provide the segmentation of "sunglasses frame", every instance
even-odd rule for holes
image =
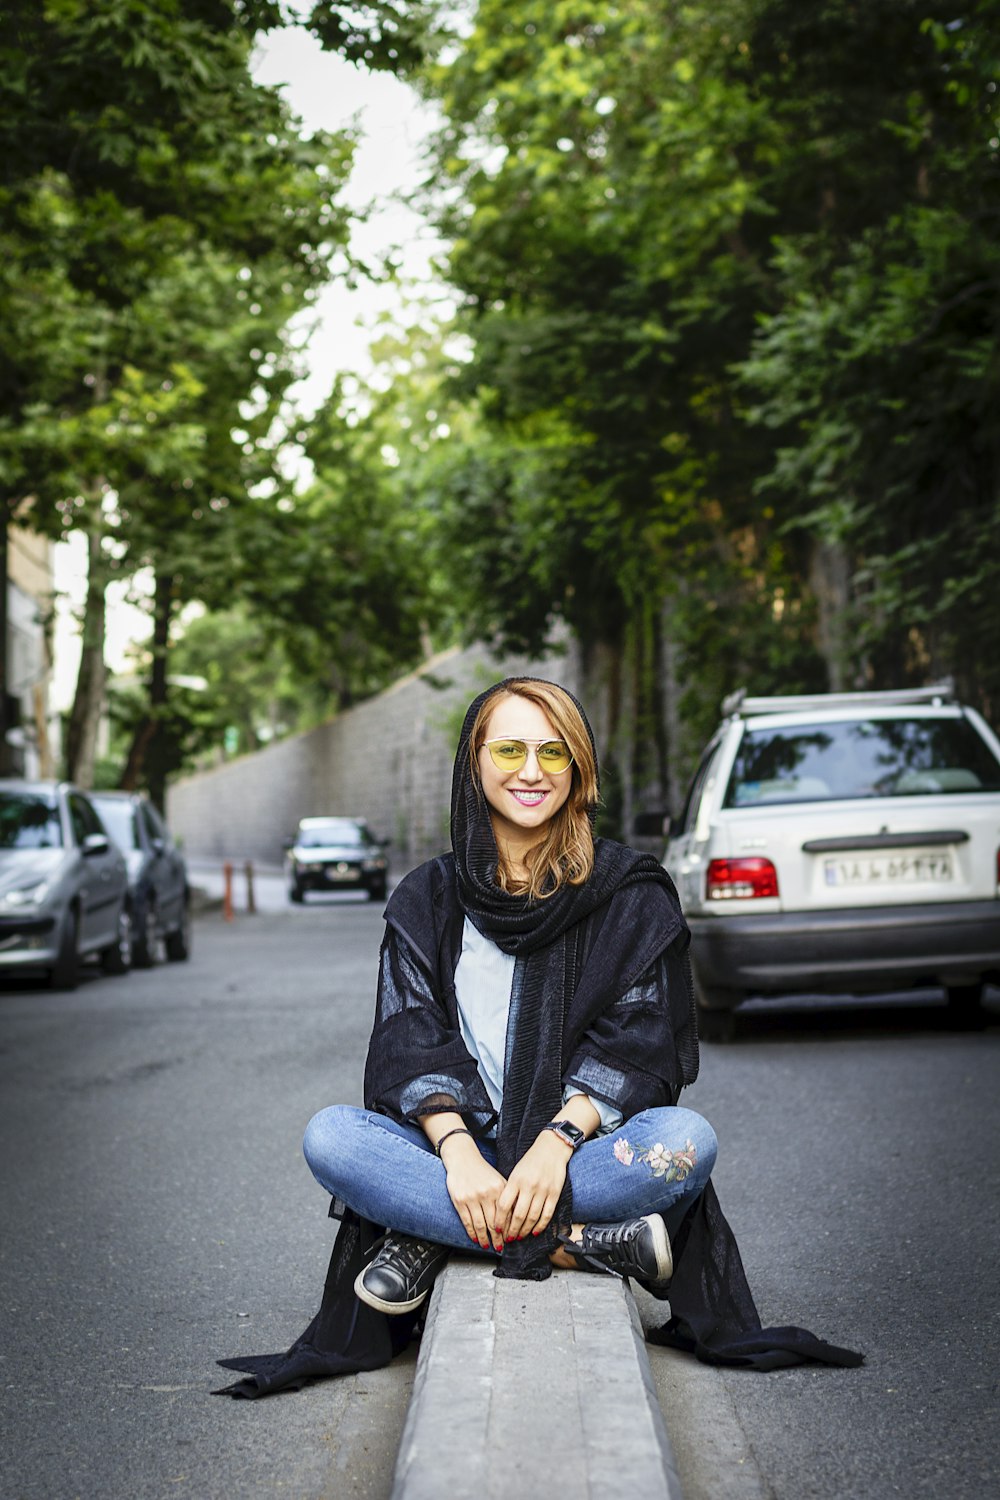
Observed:
[[[555,744],[564,745],[569,756],[568,764],[557,771],[544,768],[539,760],[539,768],[551,775],[561,775],[572,768],[574,759],[565,740],[558,737],[549,737],[539,740],[527,739],[520,736],[498,736],[484,741],[482,747],[489,751],[491,761],[498,770],[507,771],[512,774],[520,770],[527,762],[529,748],[534,748],[538,759],[538,751],[543,745]],[[501,766],[497,763],[490,746],[503,743],[524,745],[525,749],[524,759],[516,766],[508,767]]]

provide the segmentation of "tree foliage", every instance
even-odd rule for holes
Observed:
[[[305,23],[330,47],[373,68],[406,69],[420,54],[427,7],[403,1],[352,7],[320,2],[311,8],[236,0],[49,0],[6,7],[0,29],[0,73],[10,108],[0,126],[0,482],[6,515],[29,503],[33,526],[55,536],[77,527],[96,535],[80,683],[70,736],[71,772],[89,776],[75,750],[93,736],[102,684],[103,591],[109,576],[152,568],[157,576],[156,623],[150,707],[140,733],[148,748],[165,720],[166,673],[156,663],[170,646],[170,617],[192,597],[222,607],[231,604],[240,524],[278,515],[282,399],[299,367],[288,324],[331,274],[332,257],[346,248],[348,221],[336,198],[351,166],[350,137],[304,133],[278,91],[255,84],[248,68],[254,36],[275,26]]]
[[[308,701],[355,702],[455,632],[538,648],[556,620],[570,625],[601,694],[622,822],[637,799],[655,800],[702,739],[722,693],[746,681],[759,691],[896,685],[953,671],[966,695],[992,713],[1000,700],[998,584],[998,115],[1000,0],[650,0],[443,4],[388,0],[349,6],[318,0],[46,0],[7,7],[0,28],[0,77],[17,107],[0,126],[0,482],[10,509],[30,498],[38,526],[100,528],[104,570],[154,569],[161,626],[153,667],[174,647],[171,623],[184,601],[201,600],[227,642],[268,622]],[[347,249],[347,221],[336,196],[349,167],[350,140],[303,134],[277,92],[254,85],[246,63],[256,35],[297,23],[358,65],[414,76],[443,114],[425,195],[451,244],[446,269],[460,306],[453,324],[426,323],[379,350],[390,378],[353,400],[339,387],[322,413],[288,435],[308,452],[315,477],[300,494],[282,476],[280,411],[297,363],[287,326]]]
[[[845,604],[852,671],[863,680],[902,681],[953,673],[967,694],[995,713],[1000,699],[996,667],[1000,623],[995,606],[1000,533],[1000,360],[1000,159],[994,98],[1000,76],[999,7],[983,3],[956,15],[920,18],[925,8],[912,7],[906,16],[912,64],[900,82],[910,86],[895,115],[878,121],[888,141],[886,169],[866,168],[871,189],[858,208],[842,187],[851,213],[832,211],[834,225],[775,239],[773,262],[777,307],[763,316],[741,376],[752,401],[748,419],[775,434],[775,449],[755,488],[787,512],[789,529],[822,536],[844,547],[851,560],[851,583]]]
[[[711,6],[651,0],[591,7],[482,0],[454,48],[425,79],[446,110],[433,181],[440,220],[454,241],[448,271],[463,299],[462,321],[474,351],[453,389],[476,410],[482,438],[450,466],[442,522],[480,609],[503,638],[536,646],[555,616],[617,659],[622,723],[666,722],[663,691],[672,692],[690,734],[671,750],[683,757],[703,735],[723,691],[748,680],[758,690],[895,685],[951,669],[974,700],[995,706],[1000,683],[988,614],[997,579],[997,21],[997,0],[958,5],[925,0],[724,0]],[[658,773],[634,762],[638,783]]]

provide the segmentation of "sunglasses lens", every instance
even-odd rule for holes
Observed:
[[[566,770],[570,764],[572,759],[568,746],[562,741],[549,741],[539,746],[537,754],[540,767],[545,771],[553,773],[559,773]]]
[[[491,758],[498,769],[505,771],[515,771],[525,764],[527,757],[527,747],[521,740],[491,742],[488,747]]]

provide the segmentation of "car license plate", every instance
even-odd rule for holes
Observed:
[[[325,873],[327,880],[333,882],[343,882],[350,881],[357,878],[357,871],[349,867],[341,869],[333,866],[327,866]]]
[[[851,854],[826,859],[824,867],[826,885],[835,887],[947,883],[955,878],[954,860],[950,851],[919,851],[896,852],[879,855]]]

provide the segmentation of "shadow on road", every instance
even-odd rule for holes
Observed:
[[[974,1031],[994,1036],[1000,1024],[1000,989],[988,990],[978,1025],[959,1024],[949,1010],[942,992],[933,990],[907,992],[890,996],[803,996],[791,1001],[750,1000],[735,1015],[734,1043],[743,1046],[780,1042],[867,1040],[894,1036],[937,1035],[966,1035]]]

